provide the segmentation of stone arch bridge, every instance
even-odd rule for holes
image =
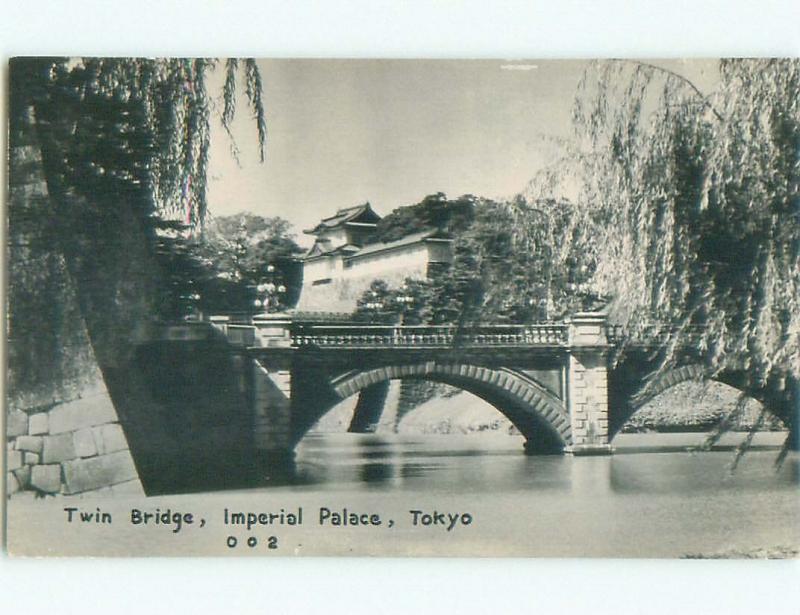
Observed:
[[[604,314],[580,313],[566,322],[549,324],[477,326],[462,328],[447,326],[383,326],[297,323],[284,316],[263,316],[252,326],[220,325],[230,342],[245,348],[252,370],[248,383],[253,406],[253,426],[257,448],[266,452],[291,451],[316,421],[344,398],[359,395],[350,429],[368,432],[379,420],[390,379],[420,379],[448,384],[479,396],[508,418],[526,439],[525,450],[531,453],[601,454],[611,452],[609,441],[621,424],[609,409],[609,344]]]
[[[384,326],[301,322],[286,315],[265,315],[254,319],[252,324],[231,324],[224,319],[166,326],[155,335],[162,353],[171,353],[168,347],[187,349],[205,339],[226,347],[226,396],[235,400],[238,426],[236,446],[270,456],[292,456],[294,448],[315,422],[340,401],[358,395],[351,431],[369,431],[379,422],[390,379],[434,381],[451,385],[481,397],[508,418],[526,439],[525,450],[530,453],[610,454],[610,441],[632,414],[655,396],[680,382],[709,376],[702,368],[689,362],[648,381],[654,347],[659,341],[651,339],[627,351],[627,360],[612,367],[609,358],[622,336],[612,327],[608,327],[602,313],[578,313],[565,322],[527,325],[485,325],[460,328],[449,326]],[[729,373],[722,381],[740,388],[745,379]],[[769,405],[776,401],[749,391],[753,397]],[[190,366],[198,350],[183,353]],[[198,373],[195,369],[190,378],[197,383]],[[187,395],[193,389],[187,379]]]

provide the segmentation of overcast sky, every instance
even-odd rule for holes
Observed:
[[[212,134],[211,178],[209,192],[211,214],[219,216],[246,210],[265,216],[281,216],[292,222],[297,233],[337,209],[368,201],[382,214],[440,191],[452,197],[467,193],[489,197],[510,196],[522,190],[535,172],[553,158],[554,150],[544,136],[567,136],[573,95],[586,63],[578,62],[480,60],[471,61],[260,60],[268,127],[267,157],[264,164],[258,163],[254,124],[249,120],[245,103],[241,100],[234,132],[240,152],[239,166],[230,155],[228,138],[219,127]],[[716,73],[711,63],[662,63],[692,78],[701,87],[713,85]]]

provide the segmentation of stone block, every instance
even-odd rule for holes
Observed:
[[[98,452],[92,430],[92,428],[85,428],[72,433],[75,453],[79,457],[90,457],[98,454]]]
[[[48,433],[49,427],[48,414],[45,412],[30,415],[28,419],[29,420],[28,431],[29,435],[42,435]]]
[[[129,451],[117,452],[85,459],[70,461],[63,464],[66,486],[66,493],[72,494],[101,488],[136,479],[138,476]]]
[[[128,449],[129,447],[122,428],[119,424],[114,423],[110,424],[91,428],[98,454],[105,454]]]
[[[15,449],[22,451],[27,451],[39,454],[42,452],[43,440],[41,436],[19,436],[15,442]]]
[[[45,464],[66,461],[74,459],[76,455],[72,434],[67,433],[53,436],[48,436],[44,437],[43,455],[43,461]]]
[[[30,466],[24,466],[13,471],[13,475],[15,476],[18,483],[22,489],[26,488],[30,485],[31,479],[31,475],[32,471]]]
[[[27,465],[35,465],[39,463],[41,458],[39,454],[25,451],[23,454],[23,463]]]
[[[23,465],[23,461],[22,452],[17,450],[7,451],[7,458],[8,470],[14,470],[21,467]]]
[[[105,454],[102,431],[102,425],[97,427],[92,427],[91,430],[95,445],[95,446],[99,455]]]
[[[6,482],[8,495],[12,495],[18,492],[21,488],[15,476],[12,472],[7,472],[7,480]]]
[[[98,425],[117,421],[117,416],[111,401],[107,394],[99,393],[91,396],[82,398],[59,406],[49,412],[49,434],[58,434]]]
[[[58,493],[61,489],[61,466],[57,464],[51,465],[39,465],[32,468],[31,485],[38,490],[48,493]]]
[[[6,430],[7,437],[16,437],[22,435],[26,435],[28,432],[28,418],[25,413],[17,410],[12,410],[7,413]]]

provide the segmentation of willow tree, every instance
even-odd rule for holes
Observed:
[[[264,159],[266,128],[260,73],[254,60],[234,61],[120,58],[102,59],[19,58],[10,62],[10,136],[12,197],[9,208],[11,246],[9,292],[9,333],[19,351],[12,361],[11,372],[29,369],[36,377],[11,378],[25,387],[48,374],[35,366],[48,363],[45,355],[60,356],[63,363],[70,362],[69,340],[59,338],[61,329],[56,328],[43,337],[49,319],[83,318],[93,354],[108,384],[125,377],[137,334],[158,317],[167,273],[159,256],[165,246],[164,235],[188,229],[200,232],[207,212],[206,184],[210,146],[210,129],[215,113],[228,132],[234,119],[238,83],[243,84],[259,137],[260,157]],[[24,273],[41,260],[65,263],[69,281],[53,285],[52,278],[59,275],[57,266],[43,269],[38,277]],[[30,198],[25,184],[33,175],[42,175],[45,186],[37,198]],[[214,69],[224,71],[224,85],[218,94],[208,90],[209,77]],[[69,307],[70,293],[77,301],[79,311]],[[49,289],[52,293],[40,301],[31,301]],[[70,370],[51,370],[54,379]],[[109,385],[115,405],[120,398]],[[70,292],[62,295],[58,289],[68,287]]]
[[[557,169],[544,172],[529,186],[533,194],[550,191],[561,182],[570,181],[577,193],[580,222],[592,235],[593,285],[597,293],[614,297],[610,317],[634,330],[644,322],[669,323],[672,336],[660,359],[662,370],[676,360],[677,350],[688,345],[699,349],[712,374],[735,370],[744,375],[743,387],[767,402],[794,428],[796,447],[797,415],[800,398],[800,110],[800,62],[793,60],[721,60],[717,88],[704,93],[690,80],[673,71],[647,63],[627,61],[597,62],[586,70],[577,93],[573,117],[574,134]]]

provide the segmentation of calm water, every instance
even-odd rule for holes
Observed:
[[[783,433],[760,433],[752,448],[732,472],[733,448],[742,436],[730,433],[712,452],[691,451],[692,446],[703,442],[704,434],[625,434],[615,438],[615,455],[598,457],[548,456],[527,456],[522,453],[522,438],[502,435],[388,435],[331,433],[308,435],[297,448],[297,484],[318,489],[370,491],[375,490],[403,490],[468,493],[497,493],[551,491],[582,495],[645,493],[651,492],[685,494],[723,491],[794,494],[800,484],[800,461],[793,455],[776,471],[774,464]]]
[[[600,457],[524,456],[521,438],[484,434],[464,436],[392,436],[341,434],[315,434],[307,436],[297,450],[297,485],[256,489],[263,493],[276,489],[283,493],[310,490],[362,501],[405,501],[415,496],[434,503],[449,496],[481,506],[502,530],[514,534],[506,539],[520,542],[520,549],[543,555],[668,556],[752,553],[762,550],[796,550],[800,545],[800,459],[793,452],[778,471],[774,464],[783,433],[763,433],[732,474],[733,448],[742,436],[729,433],[718,451],[690,452],[686,447],[702,442],[704,434],[635,434],[618,436],[616,455]],[[517,511],[504,522],[504,510]]]

